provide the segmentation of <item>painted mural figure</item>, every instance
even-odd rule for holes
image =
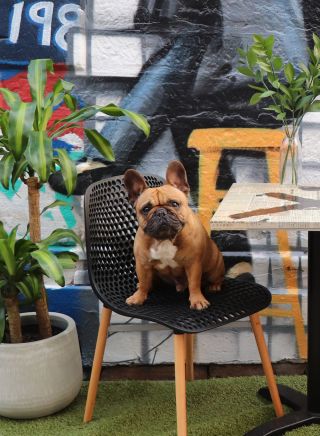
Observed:
[[[280,38],[279,45],[283,46],[284,55],[293,61],[306,59],[306,47],[301,6],[299,0],[264,2],[248,1],[240,5],[230,0],[222,2],[218,0],[140,0],[135,14],[134,23],[135,30],[146,35],[154,33],[161,36],[163,45],[146,63],[131,90],[121,103],[123,107],[148,115],[152,126],[152,133],[149,140],[144,140],[139,132],[132,128],[126,120],[108,121],[102,131],[114,146],[116,163],[104,168],[87,171],[79,176],[77,193],[83,193],[87,185],[100,178],[121,173],[129,166],[137,166],[151,145],[159,140],[164,131],[170,130],[174,157],[181,159],[191,177],[190,181],[193,194],[197,192],[197,171],[198,159],[196,150],[186,148],[187,141],[191,131],[198,128],[274,126],[274,122],[269,114],[258,111],[256,107],[249,107],[247,103],[250,92],[244,78],[236,72],[237,56],[236,48],[249,42],[253,33],[266,33],[281,30],[278,34]],[[86,158],[106,163],[93,147],[88,144],[85,148]],[[233,169],[227,177],[236,178],[236,161],[241,159],[241,155],[227,155],[229,166]],[[64,191],[57,176],[51,183],[57,191]],[[252,171],[242,165],[241,172],[245,171],[245,177],[253,177]],[[166,164],[159,162],[160,168]]]

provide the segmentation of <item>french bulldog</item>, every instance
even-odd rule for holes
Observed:
[[[201,291],[202,287],[215,292],[220,290],[225,271],[222,255],[215,243],[209,237],[199,218],[188,205],[188,195],[190,190],[184,166],[178,161],[171,161],[168,166],[166,173],[166,185],[154,188],[148,188],[142,175],[133,169],[126,170],[124,177],[124,183],[127,190],[130,202],[134,204],[139,225],[134,242],[134,251],[138,281],[137,291],[125,301],[129,305],[142,305],[146,300],[156,278],[175,285],[177,291],[189,290],[190,309],[205,310],[210,304]]]

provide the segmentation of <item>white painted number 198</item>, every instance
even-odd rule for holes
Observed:
[[[9,32],[9,41],[14,44],[18,42],[20,32],[21,22],[23,15],[23,10],[26,19],[33,25],[38,26],[38,41],[41,46],[50,46],[52,38],[52,24],[53,14],[57,13],[58,20],[61,24],[56,30],[52,42],[62,49],[67,51],[67,44],[65,38],[65,36],[71,27],[79,26],[82,11],[78,4],[68,3],[61,6],[55,12],[54,1],[42,1],[29,5],[25,8],[25,2],[22,1],[13,5],[13,9],[10,15]]]

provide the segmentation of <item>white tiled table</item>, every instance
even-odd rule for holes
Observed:
[[[302,426],[320,422],[320,190],[312,189],[299,189],[293,185],[264,184],[233,184],[221,203],[211,220],[211,229],[220,231],[227,230],[251,230],[255,229],[272,230],[284,229],[299,230],[308,230],[308,389],[307,396],[286,386],[279,385],[280,396],[283,402],[295,410],[280,418],[275,419],[252,430],[247,435],[257,436],[268,435],[279,435],[286,431]],[[258,392],[264,397],[270,399],[268,388],[263,388]]]

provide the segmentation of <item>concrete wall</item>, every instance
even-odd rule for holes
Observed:
[[[90,122],[108,138],[114,146],[117,162],[113,172],[120,173],[129,165],[146,172],[164,175],[167,163],[170,159],[180,159],[186,166],[192,190],[191,201],[198,210],[205,225],[232,182],[278,182],[278,157],[269,150],[280,145],[282,134],[272,117],[261,107],[248,106],[250,91],[245,77],[237,72],[237,47],[246,47],[253,33],[275,34],[277,51],[295,64],[301,61],[307,62],[307,48],[313,31],[319,29],[317,0],[267,0],[238,2],[234,0],[120,0],[114,1],[94,0],[81,3],[82,13],[78,1],[32,2],[27,0],[6,2],[0,5],[1,20],[0,63],[1,85],[25,91],[26,74],[24,66],[31,58],[51,57],[59,64],[56,74],[71,78],[76,84],[76,93],[86,103],[104,104],[112,101],[148,116],[152,127],[151,137],[147,140],[125,120],[111,120],[102,116]],[[267,323],[280,331],[280,327],[288,324],[294,327],[293,356],[306,357],[306,341],[303,314],[307,272],[306,255],[306,232],[213,232],[212,236],[222,248],[228,267],[240,260],[250,261],[257,281],[268,286],[273,292],[276,306],[267,313],[279,317],[267,318]],[[318,116],[314,115],[305,120],[303,131],[304,154],[304,176],[312,180],[320,179],[317,148]],[[24,186],[20,186],[17,193],[0,191],[0,218],[10,224],[27,221]],[[44,218],[43,234],[58,225],[81,230],[81,199],[75,197],[69,200],[74,206],[73,210],[62,208],[47,213]],[[79,132],[70,132],[59,139],[59,145],[67,148],[76,160],[84,154],[89,158],[101,158]],[[42,198],[44,205],[61,196],[46,186]],[[199,361],[211,359],[199,350]],[[118,357],[116,350],[114,361],[127,360]],[[157,359],[166,361],[165,353]],[[136,336],[137,343],[141,344],[141,336]],[[130,354],[136,352],[131,344]],[[62,109],[57,107],[57,117]]]

